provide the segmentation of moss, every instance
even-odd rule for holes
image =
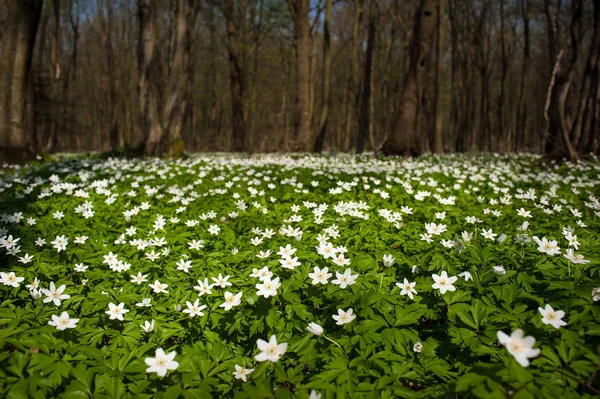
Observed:
[[[174,139],[176,140],[169,139],[167,143],[166,150],[166,156],[170,158],[176,158],[180,157],[184,154],[185,146],[184,141],[180,138]]]

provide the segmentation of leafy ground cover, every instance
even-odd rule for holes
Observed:
[[[477,397],[481,398],[594,397],[600,391],[600,279],[598,273],[600,214],[598,162],[542,166],[534,156],[451,156],[398,160],[346,156],[330,157],[266,155],[248,157],[206,155],[177,160],[77,158],[7,169],[0,177],[0,294],[0,396],[12,398],[223,397],[256,398],[359,397],[372,398]]]

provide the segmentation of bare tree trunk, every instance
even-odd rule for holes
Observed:
[[[435,33],[437,17],[436,0],[422,0],[416,16],[411,46],[409,71],[406,76],[399,114],[393,134],[384,143],[382,150],[386,155],[409,155],[416,156],[420,154],[422,150],[417,129],[420,107],[425,80],[426,71],[429,66],[431,49]]]
[[[234,0],[225,0],[224,7],[224,13],[226,17],[227,39],[227,47],[229,55],[230,75],[230,86],[232,105],[232,126],[233,134],[231,151],[243,151],[247,149],[246,140],[245,113],[246,103],[245,99],[246,87],[245,71],[243,67],[239,52],[238,38],[238,34],[235,21],[235,9]]]
[[[26,111],[28,95],[28,88],[34,88],[30,84],[32,58],[35,40],[41,15],[43,0],[4,0],[0,6],[0,141],[0,147],[6,147],[11,149],[11,155],[17,159],[27,158],[35,153],[36,146],[34,134],[34,128],[28,120]]]
[[[322,90],[322,109],[319,124],[319,133],[315,141],[314,151],[318,153],[322,152],[324,142],[326,134],[329,115],[330,89],[332,56],[330,50],[331,44],[329,27],[331,16],[332,0],[326,0],[326,6],[324,23],[323,54],[323,67]]]
[[[529,4],[528,0],[519,0],[520,7],[524,26],[524,35],[523,56],[521,74],[521,78],[519,90],[517,112],[517,116],[514,123],[513,130],[515,137],[512,148],[514,150],[521,150],[526,143],[524,139],[528,132],[527,127],[527,109],[525,103],[525,91],[528,79],[528,74],[530,59],[530,45],[529,22]]]
[[[500,93],[498,98],[497,119],[498,128],[491,136],[495,138],[492,150],[497,151],[504,151],[509,145],[511,138],[510,131],[506,132],[505,129],[506,127],[504,123],[504,106],[506,87],[505,89],[508,69],[508,63],[505,40],[505,29],[504,0],[499,1],[501,29],[500,32],[501,56],[501,70]]]
[[[443,133],[443,109],[441,105],[443,65],[443,51],[445,31],[443,24],[444,16],[444,0],[439,0],[437,16],[437,29],[436,52],[436,64],[435,87],[434,114],[435,122],[432,143],[432,152],[438,154],[444,152]]]
[[[371,116],[369,107],[371,96],[371,78],[372,72],[374,44],[376,31],[377,12],[376,1],[370,0],[367,46],[364,72],[363,87],[360,104],[359,125],[359,129],[357,141],[356,153],[361,154],[364,150],[365,139],[368,134]]]
[[[113,0],[106,0],[107,17],[104,22],[104,45],[107,57],[107,74],[109,89],[109,118],[109,142],[111,150],[116,151],[119,149],[121,142],[119,131],[117,111],[117,85],[115,73],[116,69],[115,60],[112,28],[114,19],[113,6]]]
[[[72,87],[72,83],[76,80],[77,72],[78,45],[80,36],[79,31],[80,17],[79,0],[73,0],[69,2],[68,12],[73,38],[73,44],[69,68],[63,84],[63,91],[64,103],[61,116],[60,131],[64,134],[73,131],[73,120]],[[54,129],[50,149],[56,150],[59,144],[58,129]],[[77,5],[74,11],[73,4]]]
[[[301,150],[308,151],[312,149],[313,139],[310,129],[310,116],[309,112],[310,106],[310,68],[310,32],[308,19],[309,5],[309,0],[288,0],[289,7],[293,17],[295,34],[296,62],[296,119],[295,124],[296,146],[295,150]]]
[[[158,108],[157,79],[156,64],[158,62],[157,48],[156,44],[158,36],[158,12],[156,0],[138,0],[138,8],[140,23],[139,58],[139,82],[140,106],[143,136],[145,141],[144,152],[148,155],[156,155],[160,154],[161,150],[160,146],[163,134],[163,130],[160,123]]]
[[[355,6],[352,30],[350,74],[348,81],[346,97],[344,130],[339,129],[336,142],[337,150],[345,152],[348,148],[347,143],[349,143],[354,130],[355,120],[355,112],[357,103],[358,77],[359,73],[358,56],[358,46],[359,34],[362,16],[363,0],[354,0],[354,6]]]
[[[590,111],[590,107],[593,102],[593,97],[595,96],[593,82],[598,79],[598,72],[600,61],[600,0],[593,0],[594,10],[594,17],[593,32],[581,87],[578,107],[574,123],[571,129],[570,138],[573,144],[573,147],[578,148],[581,136],[585,126],[586,118]]]
[[[556,55],[552,60],[554,65],[553,80],[549,90],[549,100],[547,108],[547,122],[545,138],[545,154],[552,156],[564,156],[571,160],[575,159],[577,155],[572,147],[569,136],[569,128],[566,121],[565,110],[566,99],[572,82],[574,69],[578,55],[583,3],[582,0],[576,0],[570,25],[570,41],[569,45],[570,55],[562,64],[558,54],[562,54],[563,49],[557,54],[554,49],[549,49],[550,55]],[[550,0],[545,0],[544,10],[547,18],[549,43],[557,43],[557,32],[554,22],[552,5]]]
[[[186,107],[187,94],[186,89],[188,85],[190,73],[190,62],[191,34],[194,30],[198,7],[199,2],[194,0],[177,0],[176,9],[176,18],[175,31],[176,33],[174,54],[168,86],[168,97],[167,97],[163,120],[165,121],[164,133],[165,141],[164,145],[165,151],[169,156],[179,156],[183,153],[184,145],[182,138],[182,130]]]

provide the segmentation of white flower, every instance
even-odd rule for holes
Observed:
[[[184,313],[188,313],[191,317],[200,316],[204,316],[204,313],[201,311],[206,308],[206,305],[200,305],[199,303],[199,299],[196,299],[194,303],[192,304],[191,302],[187,301],[186,302],[188,309],[184,309],[183,311]]]
[[[89,266],[82,264],[84,263],[78,263],[80,264],[75,264],[75,266],[74,270],[77,272],[85,272],[87,270]]]
[[[572,249],[567,249],[566,254],[563,256],[575,264],[585,264],[590,262],[589,260],[585,260],[583,255],[579,254],[574,254],[574,250]]]
[[[473,279],[471,273],[467,271],[465,271],[463,272],[458,274],[458,276],[464,278],[466,282]]]
[[[334,320],[336,320],[336,325],[341,325],[349,323],[353,321],[356,317],[356,315],[353,315],[353,310],[354,309],[350,308],[346,311],[342,310],[343,309],[338,309],[338,315],[334,315],[332,316]]]
[[[175,351],[168,354],[166,354],[162,348],[156,350],[155,358],[146,358],[145,363],[149,366],[145,371],[149,373],[156,372],[159,377],[164,377],[167,373],[168,370],[174,370],[178,368],[179,364],[178,362],[174,360],[176,353]]]
[[[594,302],[600,301],[600,287],[599,287],[592,289],[592,298]]]
[[[39,288],[39,281],[37,277],[34,277],[33,281],[29,284],[26,285],[26,289],[27,287],[30,291],[31,290]]]
[[[257,296],[264,296],[266,299],[270,296],[274,296],[277,294],[277,290],[280,286],[279,277],[272,280],[270,279],[264,279],[262,283],[256,284],[257,292]]]
[[[420,234],[421,240],[426,242],[429,243],[433,242],[432,235],[427,233],[422,233],[424,234]]]
[[[222,288],[226,288],[228,286],[232,286],[232,283],[228,282],[228,279],[231,277],[228,275],[224,277],[220,273],[217,278],[213,277],[211,279],[216,283],[214,284]]]
[[[266,279],[270,279],[273,275],[273,273],[269,271],[268,267],[264,265],[264,267],[260,269],[254,268],[253,271],[250,276],[252,277],[259,278],[259,280],[263,281]]]
[[[77,323],[80,320],[75,318],[71,319],[67,312],[62,312],[61,316],[51,315],[52,320],[48,322],[49,325],[54,326],[59,330],[64,330],[68,328],[75,328]]]
[[[217,225],[211,225],[208,230],[208,232],[212,235],[218,235],[221,230]]]
[[[497,234],[492,232],[492,229],[486,230],[481,228],[482,236],[487,239],[494,240],[497,235]]]
[[[457,245],[455,241],[451,240],[445,240],[443,239],[440,241],[442,245],[446,248],[453,248]]]
[[[31,289],[30,292],[31,297],[35,300],[40,299],[42,294],[40,290],[33,288],[35,289]]]
[[[531,212],[524,209],[525,208],[520,208],[518,211],[518,215],[524,217],[528,218],[531,217]]]
[[[144,298],[143,297],[142,302],[136,303],[136,306],[141,307],[150,307],[151,305],[151,298]]]
[[[471,241],[473,236],[473,233],[470,233],[466,231],[464,231],[461,233],[462,241],[466,243]]]
[[[359,275],[358,274],[352,275],[352,270],[348,268],[348,269],[345,270],[343,274],[336,272],[336,279],[331,281],[334,284],[339,285],[341,289],[345,289],[347,286],[352,285],[355,283],[356,279]]]
[[[497,266],[493,266],[492,271],[493,269],[493,272],[499,275],[505,275],[506,273],[506,271],[503,265],[495,265]]]
[[[421,342],[416,342],[413,346],[413,351],[417,353],[420,353],[422,350],[423,346]]]
[[[138,272],[139,273],[135,276],[131,276],[131,282],[136,282],[134,283],[140,284],[143,282],[147,282],[147,279],[148,275],[142,275],[142,273]]]
[[[155,325],[155,321],[153,319],[149,322],[150,321],[145,321],[144,325],[140,325],[142,331],[147,332],[152,332],[154,329]]]
[[[417,294],[417,291],[413,288],[416,286],[416,282],[409,282],[405,277],[403,283],[396,283],[397,288],[398,287],[402,289],[401,290],[400,294],[403,295],[408,295],[410,299],[414,299],[414,298],[413,294]]]
[[[550,324],[558,330],[561,326],[565,326],[568,324],[561,319],[565,316],[565,312],[561,310],[556,311],[547,303],[544,308],[539,307],[538,309],[541,315],[543,316],[542,321],[545,324]]]
[[[234,377],[245,382],[247,382],[247,376],[251,374],[254,370],[255,369],[248,369],[245,367],[240,366],[236,364],[235,367],[236,372],[233,372]]]
[[[313,272],[308,274],[308,277],[312,279],[312,283],[313,285],[322,284],[327,284],[330,277],[331,279],[332,275],[333,274],[329,273],[328,272],[328,267],[324,267],[323,269],[318,268],[320,267],[315,266]]]
[[[502,331],[498,331],[497,336],[500,343],[507,348],[510,354],[514,356],[517,361],[521,366],[525,367],[529,366],[529,358],[538,357],[541,351],[540,349],[532,349],[536,341],[534,337],[530,336],[523,337],[523,332],[520,328],[511,333],[510,337]]]
[[[336,256],[336,252],[337,252],[335,248],[331,242],[322,242],[317,248],[316,246],[317,252],[317,253],[321,255],[326,259],[330,258],[334,259]]]
[[[256,255],[258,258],[265,259],[269,257],[270,256],[272,251],[270,250],[265,251],[261,250],[260,249],[259,254]]]
[[[191,261],[192,260],[187,260],[181,259],[177,264],[176,262],[177,268],[177,270],[181,270],[185,272],[186,273],[188,273],[190,268],[192,268]]]
[[[278,361],[281,356],[286,352],[287,348],[287,343],[278,344],[275,335],[271,335],[269,342],[267,342],[261,339],[257,339],[257,347],[261,352],[255,356],[255,361],[262,362],[268,360],[274,363]]]
[[[205,278],[203,283],[201,280],[198,280],[198,286],[194,286],[193,288],[198,291],[199,291],[198,295],[201,296],[205,294],[212,294],[212,289],[214,285],[209,283],[207,278]]]
[[[225,292],[224,296],[225,300],[225,301],[219,306],[225,308],[223,309],[227,311],[229,310],[233,307],[238,306],[241,302],[242,292],[240,292],[236,294],[235,295],[230,292]]]
[[[318,336],[322,335],[324,331],[322,327],[319,324],[312,322],[307,326],[307,330],[311,333]]]
[[[313,390],[310,391],[310,395],[308,395],[308,399],[320,399],[322,398],[320,397],[324,395],[322,395],[313,389]]]
[[[455,291],[456,289],[452,284],[457,280],[457,276],[449,277],[446,271],[442,271],[441,275],[432,274],[432,277],[435,282],[432,286],[432,288],[440,290],[440,294],[444,294],[448,291]]]
[[[32,261],[34,257],[33,256],[28,254],[24,254],[24,256],[20,257],[19,258],[19,262],[24,263],[22,264],[27,264],[31,262]]]
[[[66,236],[62,235],[60,236],[56,236],[56,238],[53,242],[52,240],[51,243],[59,253],[63,250],[66,250],[66,246],[68,245],[68,239]]]
[[[74,241],[77,244],[85,244],[86,240],[90,237],[86,236],[77,236]]]
[[[192,241],[188,243],[190,249],[192,249],[199,250],[199,249],[204,247],[204,241],[202,240],[192,240]]]
[[[42,293],[47,296],[43,301],[44,303],[53,302],[56,306],[60,306],[62,300],[70,299],[70,295],[62,293],[66,290],[66,285],[62,285],[57,289],[54,282],[51,282],[49,288],[50,289],[41,289]]]
[[[384,255],[383,256],[383,263],[385,267],[389,267],[393,266],[395,262],[395,258],[390,254],[386,254]]]
[[[310,394],[308,399],[320,399],[322,398],[322,394],[317,392],[313,390],[311,390]]]
[[[160,281],[159,280],[155,280],[154,284],[149,284],[149,285],[153,290],[154,293],[167,293],[167,290],[166,290],[168,286],[167,284],[160,283]]]
[[[124,308],[124,304],[122,301],[119,305],[115,305],[115,304],[111,302],[108,306],[109,306],[109,310],[104,312],[110,316],[110,320],[114,320],[114,319],[122,321],[124,320],[124,314],[128,312],[129,312],[129,310]]]
[[[299,263],[298,261],[298,257],[290,258],[292,257],[287,257],[278,261],[280,262],[280,263],[282,267],[288,269],[292,270],[296,267],[301,265],[300,261]]]
[[[556,240],[548,241],[545,236],[541,240],[536,236],[534,236],[533,239],[539,246],[538,249],[540,252],[545,253],[552,256],[559,254],[560,254],[560,249]]]
[[[0,272],[0,279],[3,284],[7,286],[18,287],[21,282],[24,281],[24,277],[17,277],[15,273],[13,272],[6,273],[2,272]]]
[[[341,253],[337,255],[333,260],[334,263],[340,266],[346,266],[350,264],[350,259],[346,258],[345,259],[344,253]]]

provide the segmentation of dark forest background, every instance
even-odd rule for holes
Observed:
[[[416,155],[423,152],[526,151],[573,158],[598,151],[600,134],[600,0],[121,0],[1,0],[0,5],[0,145],[5,154],[136,149],[155,155],[200,151],[381,151],[387,154]]]

